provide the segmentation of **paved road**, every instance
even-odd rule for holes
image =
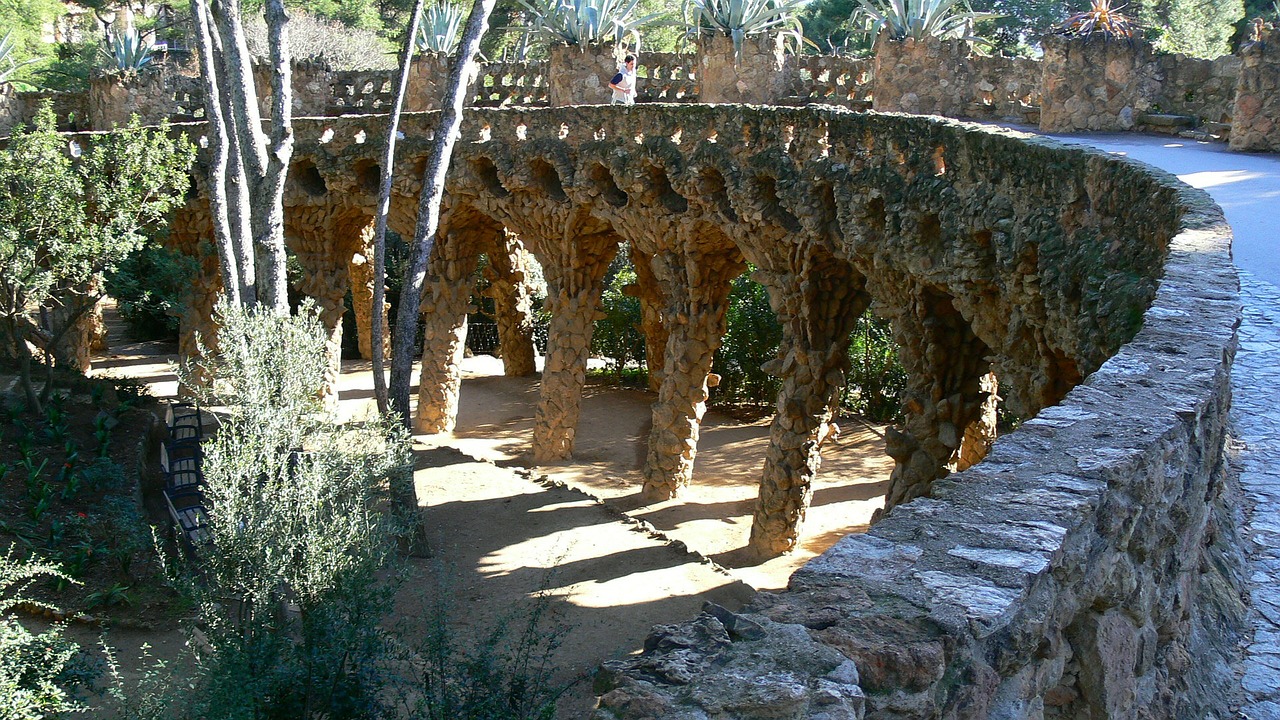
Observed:
[[[1233,371],[1233,424],[1237,441],[1243,445],[1238,458],[1241,490],[1245,500],[1243,534],[1245,539],[1252,604],[1250,621],[1254,631],[1240,671],[1243,703],[1238,716],[1247,720],[1280,720],[1280,156],[1231,153],[1224,146],[1174,138],[1114,134],[1083,136],[1055,137],[1063,142],[1092,145],[1105,151],[1122,154],[1173,173],[1189,185],[1206,190],[1223,209],[1236,237],[1232,252],[1241,277],[1242,320],[1239,349]]]

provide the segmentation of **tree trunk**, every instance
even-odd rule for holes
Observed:
[[[388,391],[384,368],[384,333],[382,309],[385,301],[385,241],[389,211],[395,151],[399,123],[410,72],[410,66],[424,8],[425,0],[416,0],[397,78],[397,88],[390,114],[386,148],[382,163],[374,242],[374,259],[373,311],[370,318],[370,335],[372,366],[375,395],[379,412],[385,416],[389,410]]]
[[[415,233],[412,263],[406,271],[393,341],[390,395],[391,408],[408,428],[411,424],[409,410],[411,374],[415,340],[419,319],[421,295],[439,223],[440,211],[451,154],[462,119],[463,107],[469,88],[474,60],[496,0],[475,0],[464,33],[455,64],[451,71],[447,93],[450,102],[443,107],[434,135],[434,143],[424,178]]]

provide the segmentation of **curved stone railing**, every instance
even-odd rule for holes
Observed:
[[[873,717],[1126,717],[1147,706],[1165,717],[1200,716],[1220,699],[1195,669],[1212,663],[1222,629],[1205,617],[1232,617],[1231,572],[1219,549],[1232,524],[1218,505],[1223,481],[1223,438],[1239,309],[1227,225],[1206,196],[1157,171],[1106,154],[934,118],[852,113],[841,109],[650,105],[470,111],[456,149],[427,305],[422,406],[431,432],[448,426],[470,278],[478,254],[513,253],[512,231],[545,268],[553,320],[533,441],[535,457],[555,458],[571,453],[582,375],[603,268],[625,239],[638,265],[655,271],[646,291],[666,315],[666,356],[646,471],[646,493],[695,482],[696,423],[705,391],[722,287],[750,261],[784,324],[783,348],[768,368],[783,378],[752,538],[753,549],[773,553],[795,542],[843,373],[848,326],[867,306],[892,321],[908,373],[907,420],[887,437],[894,463],[888,514],[863,535],[849,536],[794,575],[786,593],[760,595],[742,616],[717,610],[684,627],[661,629],[642,658],[611,667],[601,678],[602,717],[858,717],[865,702]],[[303,285],[335,307],[324,322],[340,329],[343,274],[369,223],[384,127],[377,117],[300,118],[285,213],[293,244],[309,274]],[[390,225],[411,233],[433,115],[406,116]],[[997,393],[1027,422],[994,444],[984,462],[956,473],[982,456]],[[174,221],[173,238],[191,246],[207,230],[198,199]]]

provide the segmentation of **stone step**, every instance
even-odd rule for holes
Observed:
[[[1195,117],[1182,115],[1159,113],[1144,113],[1139,116],[1139,123],[1145,125],[1162,128],[1195,127],[1197,119]]]

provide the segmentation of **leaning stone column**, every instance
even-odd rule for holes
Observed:
[[[783,326],[783,337],[778,358],[765,365],[770,372],[783,378],[774,418],[748,547],[758,557],[771,557],[792,550],[798,542],[799,531],[811,499],[811,484],[821,464],[820,447],[833,430],[832,421],[849,366],[848,353],[849,334],[870,303],[861,278],[840,262],[812,263],[795,275],[764,277]]]
[[[886,451],[895,461],[886,498],[886,509],[930,493],[933,482],[956,469],[981,459],[994,436],[995,378],[990,374],[989,349],[974,333],[946,296],[928,292],[914,294],[909,310],[894,318],[894,330],[900,346],[900,358],[908,374],[908,385],[903,394],[903,407],[906,418],[901,428],[886,429]],[[973,436],[966,450],[966,439],[974,425]]]
[[[565,258],[540,258],[548,281],[547,307],[552,315],[539,401],[535,415],[533,439],[533,454],[536,462],[550,462],[571,458],[580,411],[580,407],[595,320],[603,316],[598,307],[603,287],[603,276],[617,249],[616,236],[596,236],[597,240],[578,238],[580,247]]]
[[[665,371],[665,356],[668,339],[669,322],[663,321],[666,303],[650,262],[651,258],[641,253],[633,243],[630,250],[632,264],[637,276],[637,282],[624,288],[624,293],[640,300],[641,318],[640,328],[645,340],[646,365],[649,389],[656,392],[660,390]]]
[[[371,320],[373,309],[374,274],[372,240],[375,225],[371,224],[361,232],[361,243],[362,251],[353,255],[348,267],[348,271],[357,330],[359,352],[362,358],[367,360],[372,359]],[[390,358],[389,325],[388,315],[390,306],[384,299],[382,311],[384,333],[383,358]]]
[[[319,318],[326,334],[327,364],[323,388],[323,396],[326,404],[336,404],[338,396],[338,383],[341,372],[342,321],[345,310],[345,298],[347,290],[348,272],[345,267],[333,267],[314,257],[310,263],[300,254],[306,273],[299,286],[300,292],[316,301],[319,312]]]
[[[424,329],[424,343],[419,384],[419,398],[415,427],[416,433],[433,434],[452,431],[456,423],[461,382],[461,363],[465,350],[467,323],[472,286],[471,273],[475,267],[477,258],[475,254],[464,249],[465,244],[456,234],[450,234],[436,247],[423,295],[422,314]]]
[[[518,237],[509,231],[505,231],[500,246],[488,253],[489,263],[486,269],[486,278],[489,282],[488,295],[494,299],[500,349],[505,375],[509,377],[519,377],[531,375],[536,372],[534,336],[533,296],[526,269],[533,258]]]
[[[658,399],[653,406],[653,419],[644,474],[643,498],[650,501],[662,501],[676,496],[691,480],[700,432],[700,424],[706,409],[709,376],[714,356],[723,338],[732,279],[745,269],[740,259],[724,255],[687,255],[665,253],[657,259],[659,280],[671,301],[663,325],[669,332],[665,349],[664,371]]]
[[[1251,26],[1248,38],[1238,50],[1242,63],[1237,86],[1230,139],[1230,149],[1238,151],[1254,151],[1271,152],[1280,151],[1280,27],[1267,25],[1259,22]]]

